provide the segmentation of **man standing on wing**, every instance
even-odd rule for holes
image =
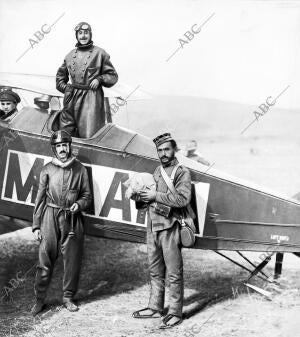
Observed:
[[[83,251],[83,242],[84,236],[81,212],[86,210],[89,206],[91,202],[91,194],[88,176],[86,168],[72,155],[71,147],[72,137],[65,131],[57,131],[51,137],[51,144],[55,157],[47,164],[43,168],[40,175],[40,181],[34,209],[32,230],[36,239],[40,241],[39,252],[39,262],[36,275],[35,286],[36,303],[32,309],[32,313],[34,316],[43,310],[47,289],[50,282],[55,262],[60,249],[62,253],[64,269],[63,284],[63,305],[70,311],[77,311],[78,307],[73,301],[73,297],[77,291]]]
[[[156,191],[150,190],[140,193],[138,200],[149,204],[148,205],[147,242],[151,287],[150,300],[147,308],[134,312],[132,317],[139,318],[151,318],[162,317],[164,308],[165,286],[165,275],[167,270],[170,285],[169,308],[168,314],[163,318],[162,323],[159,328],[163,329],[170,328],[182,322],[183,295],[183,263],[181,251],[180,234],[180,225],[179,221],[183,213],[186,212],[191,199],[191,178],[189,170],[185,167],[179,164],[175,156],[177,146],[175,141],[168,132],[155,138],[154,142],[157,148],[157,152],[163,168],[169,177],[174,178],[173,183],[176,190],[175,195],[170,191],[162,175],[161,166],[157,167],[153,175],[156,182]]]
[[[106,122],[103,87],[111,87],[118,81],[118,76],[110,60],[110,57],[105,50],[93,45],[91,26],[85,22],[81,22],[75,28],[75,33],[77,41],[76,48],[71,51],[66,57],[62,65],[58,70],[56,76],[56,87],[60,92],[64,93],[64,108],[60,116],[60,127],[66,130],[73,136],[77,136],[81,138],[88,138],[93,136]],[[70,78],[72,84],[68,83]]]

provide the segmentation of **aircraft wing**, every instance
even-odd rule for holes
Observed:
[[[55,76],[42,75],[26,74],[16,73],[0,72],[0,86],[8,86],[14,88],[37,93],[44,94],[57,97],[63,97],[63,94],[55,89]],[[146,93],[139,89],[139,86],[133,87],[119,82],[111,88],[104,88],[104,95],[109,98],[118,97],[128,101],[137,100],[150,99],[150,95],[146,94]]]

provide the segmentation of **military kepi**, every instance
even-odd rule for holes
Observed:
[[[174,140],[171,135],[170,133],[165,133],[161,135],[160,135],[153,139],[154,144],[155,142],[156,147],[157,147],[166,142],[173,141],[174,141]]]
[[[4,90],[0,92],[0,101],[8,101],[18,104],[21,100],[18,94],[15,92],[9,89],[8,90]]]

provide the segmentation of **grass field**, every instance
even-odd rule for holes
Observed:
[[[82,336],[183,336],[283,336],[297,336],[294,332],[299,331],[300,323],[297,319],[300,302],[300,283],[298,275],[300,268],[300,260],[296,257],[286,255],[281,289],[273,290],[273,300],[271,301],[247,289],[242,283],[248,274],[211,251],[184,250],[185,280],[184,323],[170,332],[157,330],[158,320],[136,320],[131,317],[132,312],[147,305],[149,289],[145,246],[109,240],[87,237],[85,243],[85,253],[78,297],[80,309],[77,313],[70,313],[61,307],[62,287],[62,260],[58,260],[48,294],[47,307],[42,315],[35,319],[30,314],[30,309],[34,302],[33,284],[34,280],[34,266],[37,255],[37,247],[28,228],[15,233],[2,235],[0,242],[5,251],[1,259],[1,285],[6,284],[11,290],[3,300],[0,309],[0,336],[61,336],[65,337]],[[256,285],[265,286],[259,279],[254,279],[252,283]],[[257,253],[247,254],[257,261]],[[15,287],[9,286],[10,280],[14,280]],[[269,274],[273,272],[270,265]],[[6,293],[2,290],[1,297]]]

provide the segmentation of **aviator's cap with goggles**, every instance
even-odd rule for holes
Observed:
[[[84,22],[80,22],[80,23],[76,25],[75,30],[76,35],[78,31],[81,30],[87,30],[91,32],[92,30],[91,31],[91,27],[88,23]]]
[[[0,101],[9,101],[15,103],[15,104],[20,103],[21,100],[18,94],[10,89],[5,89],[1,91],[0,92]]]
[[[157,147],[166,142],[172,141],[173,142],[176,144],[175,140],[172,138],[170,133],[165,133],[161,135],[160,135],[153,139],[154,144],[155,142],[156,147]]]
[[[51,135],[50,142],[52,147],[60,143],[72,143],[72,138],[70,134],[67,131],[63,130],[59,130],[55,132]]]

